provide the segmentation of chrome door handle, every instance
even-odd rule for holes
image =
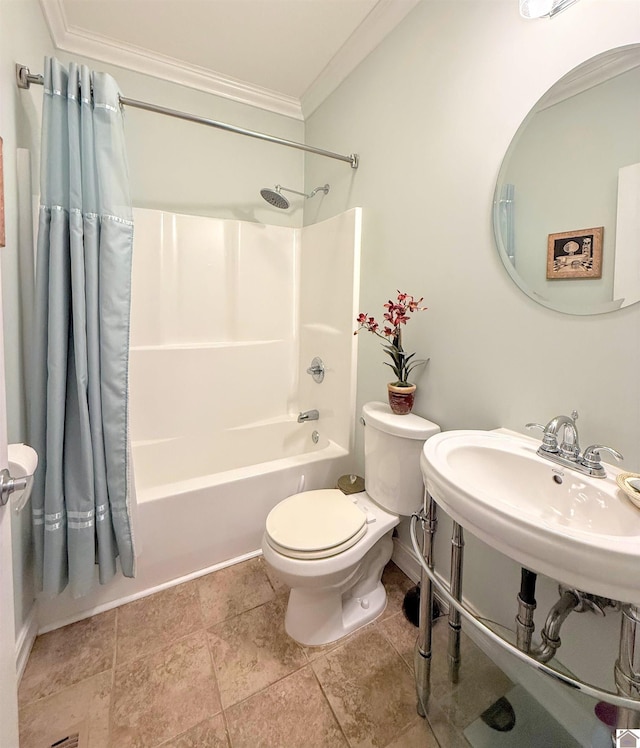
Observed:
[[[7,504],[12,493],[17,490],[22,490],[26,488],[28,481],[27,477],[14,478],[10,475],[9,471],[7,468],[0,470],[0,506],[3,506]]]

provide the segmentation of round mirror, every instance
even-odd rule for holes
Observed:
[[[640,301],[640,44],[618,48],[587,61],[559,80],[537,103],[517,131],[502,162],[494,197],[493,220],[497,248],[505,267],[517,285],[536,302],[560,312],[579,315],[609,312]]]

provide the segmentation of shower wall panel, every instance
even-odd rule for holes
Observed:
[[[300,230],[227,220],[173,214],[136,208],[131,330],[132,440],[184,439],[197,440],[211,431],[282,417],[291,406],[292,390],[297,373],[296,282]]]

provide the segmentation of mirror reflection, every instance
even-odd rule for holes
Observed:
[[[500,256],[513,280],[531,298],[549,308],[572,314],[593,314],[611,311],[640,301],[640,45],[630,45],[593,58],[564,76],[542,97],[519,128],[507,152],[499,174],[494,201],[494,231]]]

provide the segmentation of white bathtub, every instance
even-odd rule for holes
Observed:
[[[126,579],[119,575],[109,585],[99,586],[87,597],[74,601],[67,591],[54,599],[42,602],[39,609],[40,634],[259,554],[267,514],[279,501],[298,491],[303,481],[305,490],[333,486],[339,476],[352,469],[352,461],[345,449],[330,441],[313,445],[311,438],[314,423],[294,423],[245,430],[244,436],[272,449],[279,443],[309,442],[312,446],[309,451],[274,460],[163,484],[139,485],[136,518],[136,545],[140,551],[136,579]],[[163,452],[157,456],[172,464],[180,463],[178,444],[173,443],[174,453]],[[151,444],[138,444],[133,448],[140,453],[141,448],[151,453]]]
[[[246,429],[233,429],[222,435],[224,444],[209,444],[216,472],[203,475],[198,457],[204,457],[209,450],[200,446],[194,455],[186,443],[169,442],[134,445],[134,464],[144,475],[136,474],[139,538],[141,547],[140,572],[154,586],[176,578],[196,573],[255,552],[259,549],[267,515],[274,506],[288,496],[300,490],[335,486],[337,478],[351,468],[347,450],[329,441],[315,445],[311,438],[313,423],[300,424],[291,422]],[[173,472],[169,466],[183,459],[191,469],[190,476],[182,480],[160,483],[152,466],[163,464],[168,472]],[[269,456],[283,452],[289,456],[269,460]],[[254,464],[237,467],[237,462],[250,460]]]

